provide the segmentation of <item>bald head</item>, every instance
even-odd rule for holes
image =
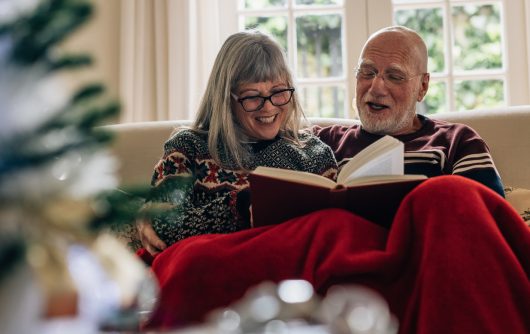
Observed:
[[[415,66],[415,71],[423,73],[427,71],[428,52],[425,43],[418,33],[411,29],[401,26],[390,26],[377,31],[369,37],[363,48],[361,55],[361,60],[367,49],[374,48],[379,48],[380,46],[387,47],[390,45],[394,45],[401,46],[396,51],[403,53],[403,57],[409,60],[411,65]]]
[[[418,34],[412,30],[401,26],[392,26],[378,31],[370,36],[363,49],[358,64],[356,92],[356,105],[363,128],[370,133],[396,135],[414,132],[421,127],[421,122],[416,116],[416,103],[422,101],[428,90],[430,76],[427,72],[427,49],[424,42]]]

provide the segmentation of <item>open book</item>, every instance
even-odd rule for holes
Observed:
[[[337,182],[323,176],[306,172],[266,167],[259,167],[249,175],[253,221],[253,226],[261,226],[280,223],[292,218],[321,209],[334,207],[347,209],[375,223],[388,227],[391,223],[396,211],[405,195],[427,177],[423,175],[404,175],[404,144],[391,136],[385,136],[364,149],[342,166],[337,177]]]

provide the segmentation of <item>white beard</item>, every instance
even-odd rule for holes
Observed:
[[[407,112],[400,115],[392,115],[392,117],[388,117],[382,118],[369,113],[360,112],[359,116],[364,130],[370,133],[384,135],[389,134],[393,134],[401,132],[412,125],[416,113]]]

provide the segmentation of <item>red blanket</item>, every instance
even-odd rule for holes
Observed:
[[[530,333],[530,231],[519,216],[504,199],[480,184],[460,177],[437,177],[424,182],[405,198],[389,231],[346,211],[335,209],[319,211],[278,225],[252,229],[227,235],[205,235],[186,239],[168,248],[155,259],[152,267],[161,284],[160,304],[147,327],[172,328],[201,321],[207,312],[235,301],[242,297],[247,289],[265,280],[279,281],[284,279],[299,278],[310,281],[318,293],[324,295],[329,287],[335,284],[363,284],[376,290],[388,301],[391,311],[400,319],[399,333]]]

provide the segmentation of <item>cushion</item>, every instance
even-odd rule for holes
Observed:
[[[515,209],[521,216],[526,223],[530,226],[530,190],[528,189],[512,187],[505,188],[506,199]]]

